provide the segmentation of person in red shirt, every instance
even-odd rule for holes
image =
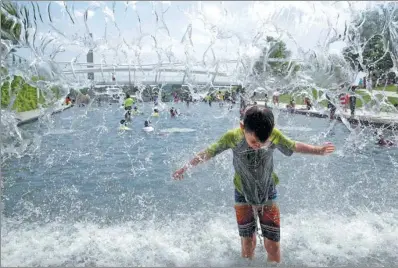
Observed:
[[[69,95],[68,95],[65,100],[65,104],[68,105],[71,103],[71,99]]]
[[[347,111],[349,100],[349,96],[350,95],[344,93],[340,94],[339,98],[341,106],[343,107],[344,111]]]

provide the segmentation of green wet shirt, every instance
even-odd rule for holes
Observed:
[[[129,98],[125,99],[124,104],[125,107],[130,107],[135,103],[134,98],[133,100],[130,96]]]
[[[247,143],[242,128],[236,128],[225,133],[218,141],[207,148],[205,151],[213,157],[228,149],[232,149],[233,153],[233,163],[235,171],[234,180],[234,184],[237,190],[245,196],[247,202],[254,205],[264,204],[275,191],[275,186],[280,182],[277,176],[273,171],[273,154],[275,147],[284,154],[288,156],[292,155],[295,147],[295,142],[284,136],[278,129],[274,128],[269,139],[270,144],[265,148],[261,148],[257,150],[252,149]]]

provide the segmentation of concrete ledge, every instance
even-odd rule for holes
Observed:
[[[349,115],[340,114],[336,114],[336,120],[342,122],[343,118],[352,124],[359,124],[367,126],[381,127],[389,129],[398,129],[398,114],[390,114],[391,118],[384,118],[380,116],[374,115],[355,115],[353,118]],[[315,111],[302,109],[296,109],[280,108],[279,110],[283,112],[304,115],[312,117],[325,118],[329,118],[330,116],[329,112],[327,113],[323,113],[319,111]]]
[[[37,109],[25,112],[21,112],[16,114],[16,118],[18,121],[17,126],[19,126],[37,121],[45,112],[42,112],[52,108],[49,108],[44,110],[38,109]],[[51,113],[51,115],[62,112],[63,111],[72,107],[74,106],[72,105],[67,105],[69,106],[64,106],[57,108],[54,109]]]

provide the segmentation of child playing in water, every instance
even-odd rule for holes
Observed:
[[[177,111],[173,106],[170,110],[170,113],[171,117],[175,117],[177,115]]]
[[[123,118],[120,122],[119,130],[129,130],[129,127],[128,129],[126,120],[123,120]]]
[[[126,121],[130,122],[131,120],[131,110],[127,110],[124,117],[125,117],[125,121]]]
[[[376,131],[375,133],[378,137],[377,143],[375,143],[381,146],[393,146],[394,144],[394,142],[390,140],[384,138],[383,134],[380,132]]]
[[[184,174],[187,169],[200,163],[204,162],[228,149],[233,149],[233,165],[235,170],[234,181],[235,209],[242,249],[242,257],[253,259],[256,242],[256,235],[257,217],[259,219],[264,240],[264,246],[268,254],[268,261],[279,263],[281,258],[280,249],[280,219],[279,208],[275,199],[277,195],[276,186],[279,181],[273,170],[273,153],[276,148],[285,155],[289,156],[294,152],[318,155],[326,155],[332,153],[335,148],[331,143],[321,146],[310,145],[291,140],[283,135],[279,130],[274,127],[274,117],[271,110],[257,106],[252,106],[245,111],[240,127],[226,132],[219,140],[197,155],[180,169],[174,172],[173,177],[177,179],[182,179]]]
[[[132,106],[135,102],[133,98],[131,98],[129,94],[126,94],[126,97],[124,101],[124,104],[123,104],[126,111],[131,111],[132,107]]]
[[[153,111],[152,116],[153,117],[159,117],[159,111],[156,107]]]

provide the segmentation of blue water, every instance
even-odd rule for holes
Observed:
[[[145,133],[142,129],[151,112],[151,106],[147,104],[141,107],[145,114],[132,118],[131,131],[119,132],[118,128],[124,112],[115,104],[71,109],[22,127],[24,137],[31,142],[28,155],[8,160],[1,166],[5,185],[2,198],[3,207],[1,233],[1,262],[3,266],[218,266],[265,265],[266,256],[260,243],[256,250],[256,260],[249,262],[240,258],[240,245],[234,213],[232,152],[226,152],[190,171],[183,181],[172,181],[171,173],[227,131],[239,125],[238,106],[231,110],[199,103],[188,107],[184,104],[171,104],[182,111],[181,117],[170,118],[166,108],[159,118],[150,118],[155,129],[154,133]],[[319,144],[328,141],[335,143],[338,151],[327,157],[294,154],[289,158],[275,151],[275,169],[281,180],[278,190],[281,213],[281,243],[284,265],[334,266],[349,265],[374,266],[391,266],[397,262],[398,210],[398,149],[375,146],[371,129],[357,129],[351,132],[345,125],[327,120],[276,112],[277,126],[290,138],[304,142]],[[196,132],[164,134],[160,131],[168,128],[191,128]]]

